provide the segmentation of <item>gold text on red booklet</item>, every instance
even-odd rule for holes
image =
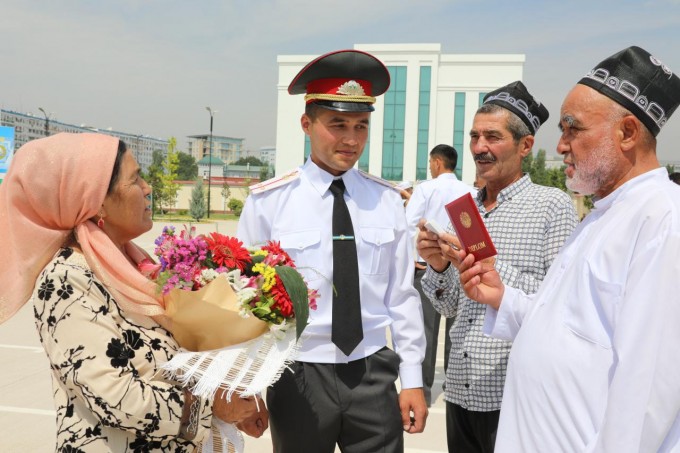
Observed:
[[[474,244],[468,247],[468,250],[469,252],[473,252],[481,250],[481,249],[486,248],[486,245],[485,241],[481,241],[481,242]]]

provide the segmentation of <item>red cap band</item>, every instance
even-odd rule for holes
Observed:
[[[355,95],[371,96],[371,83],[365,80],[361,80],[344,78],[328,78],[324,79],[317,79],[309,82],[306,87],[307,94],[325,94],[340,95],[357,96]],[[344,84],[351,81],[355,82],[363,88],[363,93],[359,92],[346,92],[341,89]]]

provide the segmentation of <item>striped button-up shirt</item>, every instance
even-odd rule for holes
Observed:
[[[505,284],[522,290],[527,293],[535,293],[561,247],[578,223],[576,212],[569,196],[558,189],[532,184],[530,176],[526,175],[497,194],[497,206],[488,212],[482,203],[487,192],[481,189],[475,201],[498,252],[495,266]],[[491,411],[500,409],[508,359],[511,343],[486,336],[482,332],[486,307],[466,297],[461,287],[457,270],[452,265],[441,274],[428,267],[422,281],[424,291],[435,307],[443,316],[456,318],[449,333],[452,343],[446,378],[445,400],[472,411]]]

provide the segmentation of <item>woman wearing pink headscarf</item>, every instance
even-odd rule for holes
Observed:
[[[149,256],[130,241],[152,228],[149,200],[151,189],[141,177],[139,167],[133,156],[117,138],[98,134],[63,134],[26,143],[16,154],[5,180],[0,186],[0,248],[9,266],[0,275],[0,323],[8,319],[29,299],[33,300],[36,326],[43,346],[50,360],[57,417],[57,451],[86,452],[160,451],[181,452],[219,447],[211,434],[211,417],[235,424],[250,435],[259,436],[267,428],[268,418],[263,404],[259,413],[255,399],[241,399],[204,401],[157,375],[160,365],[170,359],[180,347],[164,327],[163,309],[155,285],[138,272],[137,264]]]

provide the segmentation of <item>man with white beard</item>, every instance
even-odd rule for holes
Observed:
[[[573,87],[562,104],[560,123],[562,134],[556,151],[564,156],[569,189],[596,196],[595,207],[564,244],[537,293],[531,296],[504,284],[488,261],[473,263],[473,257],[454,251],[455,259],[461,260],[461,282],[469,298],[487,305],[485,330],[496,338],[515,339],[510,356],[495,452],[667,452],[680,450],[680,362],[678,358],[680,307],[680,188],[669,180],[666,169],[660,168],[656,155],[656,135],[680,103],[680,79],[662,62],[639,47],[629,47],[602,61]]]

